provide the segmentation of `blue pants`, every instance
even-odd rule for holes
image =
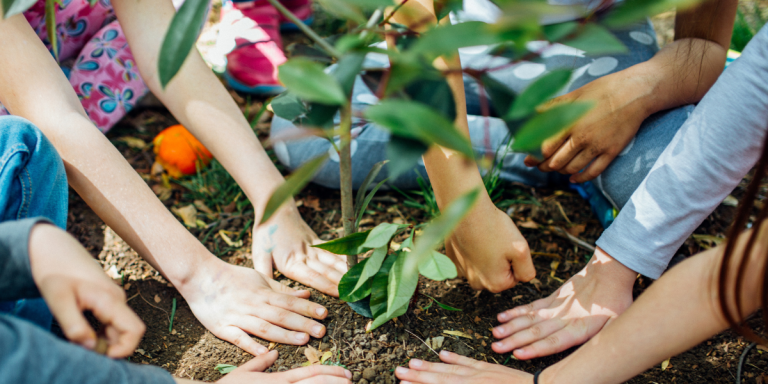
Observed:
[[[648,60],[658,52],[655,33],[649,21],[611,32],[628,47],[628,53],[616,55],[588,56],[579,50],[561,45],[545,50],[536,62],[525,62],[500,70],[491,72],[491,76],[519,93],[539,77],[555,69],[568,68],[575,74],[563,93],[572,91],[598,78]],[[693,105],[655,113],[644,121],[635,137],[622,152],[594,182],[614,207],[621,208],[644,178],[658,157],[693,110]],[[567,178],[556,172],[545,173],[523,165],[524,153],[505,152],[509,139],[509,130],[500,118],[482,116],[480,105],[480,89],[476,82],[465,76],[465,88],[470,138],[476,155],[497,154],[496,161],[501,163],[501,178],[508,181],[519,182],[536,187],[567,185]],[[331,188],[339,188],[339,171],[338,156],[330,142],[323,138],[312,137],[293,141],[275,143],[274,150],[280,162],[292,170],[318,155],[328,153],[331,159],[315,176],[313,182]],[[354,188],[358,188],[373,165],[386,159],[386,145],[389,140],[388,132],[359,117],[353,117],[351,150],[352,154]],[[477,69],[497,66],[507,61],[487,54],[487,48],[472,47],[459,50],[462,66]],[[354,85],[352,100],[353,116],[362,116],[361,110],[379,101],[358,76]],[[276,136],[299,128],[291,122],[276,116],[272,119],[271,134]],[[389,182],[400,188],[414,188],[418,186],[415,172],[408,172]],[[384,54],[373,53],[367,55],[364,67],[379,68],[388,66],[388,58]],[[420,160],[416,169],[424,178],[428,176]],[[377,182],[387,177],[386,169],[380,173]],[[535,41],[528,49],[538,49]],[[338,114],[334,123],[339,124]]]
[[[47,218],[64,230],[66,226],[68,203],[68,187],[63,163],[53,146],[33,124],[22,118],[14,116],[0,116],[0,222],[42,216]],[[0,302],[0,312],[9,313],[32,322],[46,329],[50,329],[52,316],[43,299],[25,299],[14,302]]]

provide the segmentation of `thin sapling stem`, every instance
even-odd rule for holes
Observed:
[[[351,143],[351,123],[352,119],[351,106],[349,100],[340,112],[341,117],[340,128],[340,150],[339,154],[341,199],[343,228],[345,237],[351,235],[355,229],[354,204],[352,182]],[[349,269],[358,263],[357,255],[347,255],[347,262]]]

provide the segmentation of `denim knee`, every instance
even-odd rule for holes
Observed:
[[[0,120],[0,221],[15,220],[31,217],[44,216],[60,227],[65,228],[66,224],[68,192],[66,175],[63,163],[54,147],[36,126],[27,120],[16,116],[2,116]]]

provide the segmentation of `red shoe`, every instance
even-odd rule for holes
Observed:
[[[228,84],[237,91],[254,94],[267,95],[277,94],[285,90],[279,83],[277,79],[278,67],[286,61],[279,29],[279,12],[265,0],[260,0],[254,2],[236,3],[226,11],[228,19],[237,19],[232,24],[237,26],[234,38],[235,47],[227,56],[226,70],[224,76]],[[225,18],[224,9],[222,9],[222,18]]]
[[[311,0],[279,0],[284,6],[307,25],[311,24],[313,20]],[[294,31],[299,29],[294,23],[287,19],[280,13],[280,29],[284,31]]]

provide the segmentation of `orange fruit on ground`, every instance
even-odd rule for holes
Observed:
[[[154,152],[156,155],[156,161],[161,164],[171,177],[178,178],[184,175],[191,175],[196,173],[196,167],[203,168],[208,164],[213,157],[211,153],[185,128],[181,125],[174,125],[160,132],[153,140]]]

